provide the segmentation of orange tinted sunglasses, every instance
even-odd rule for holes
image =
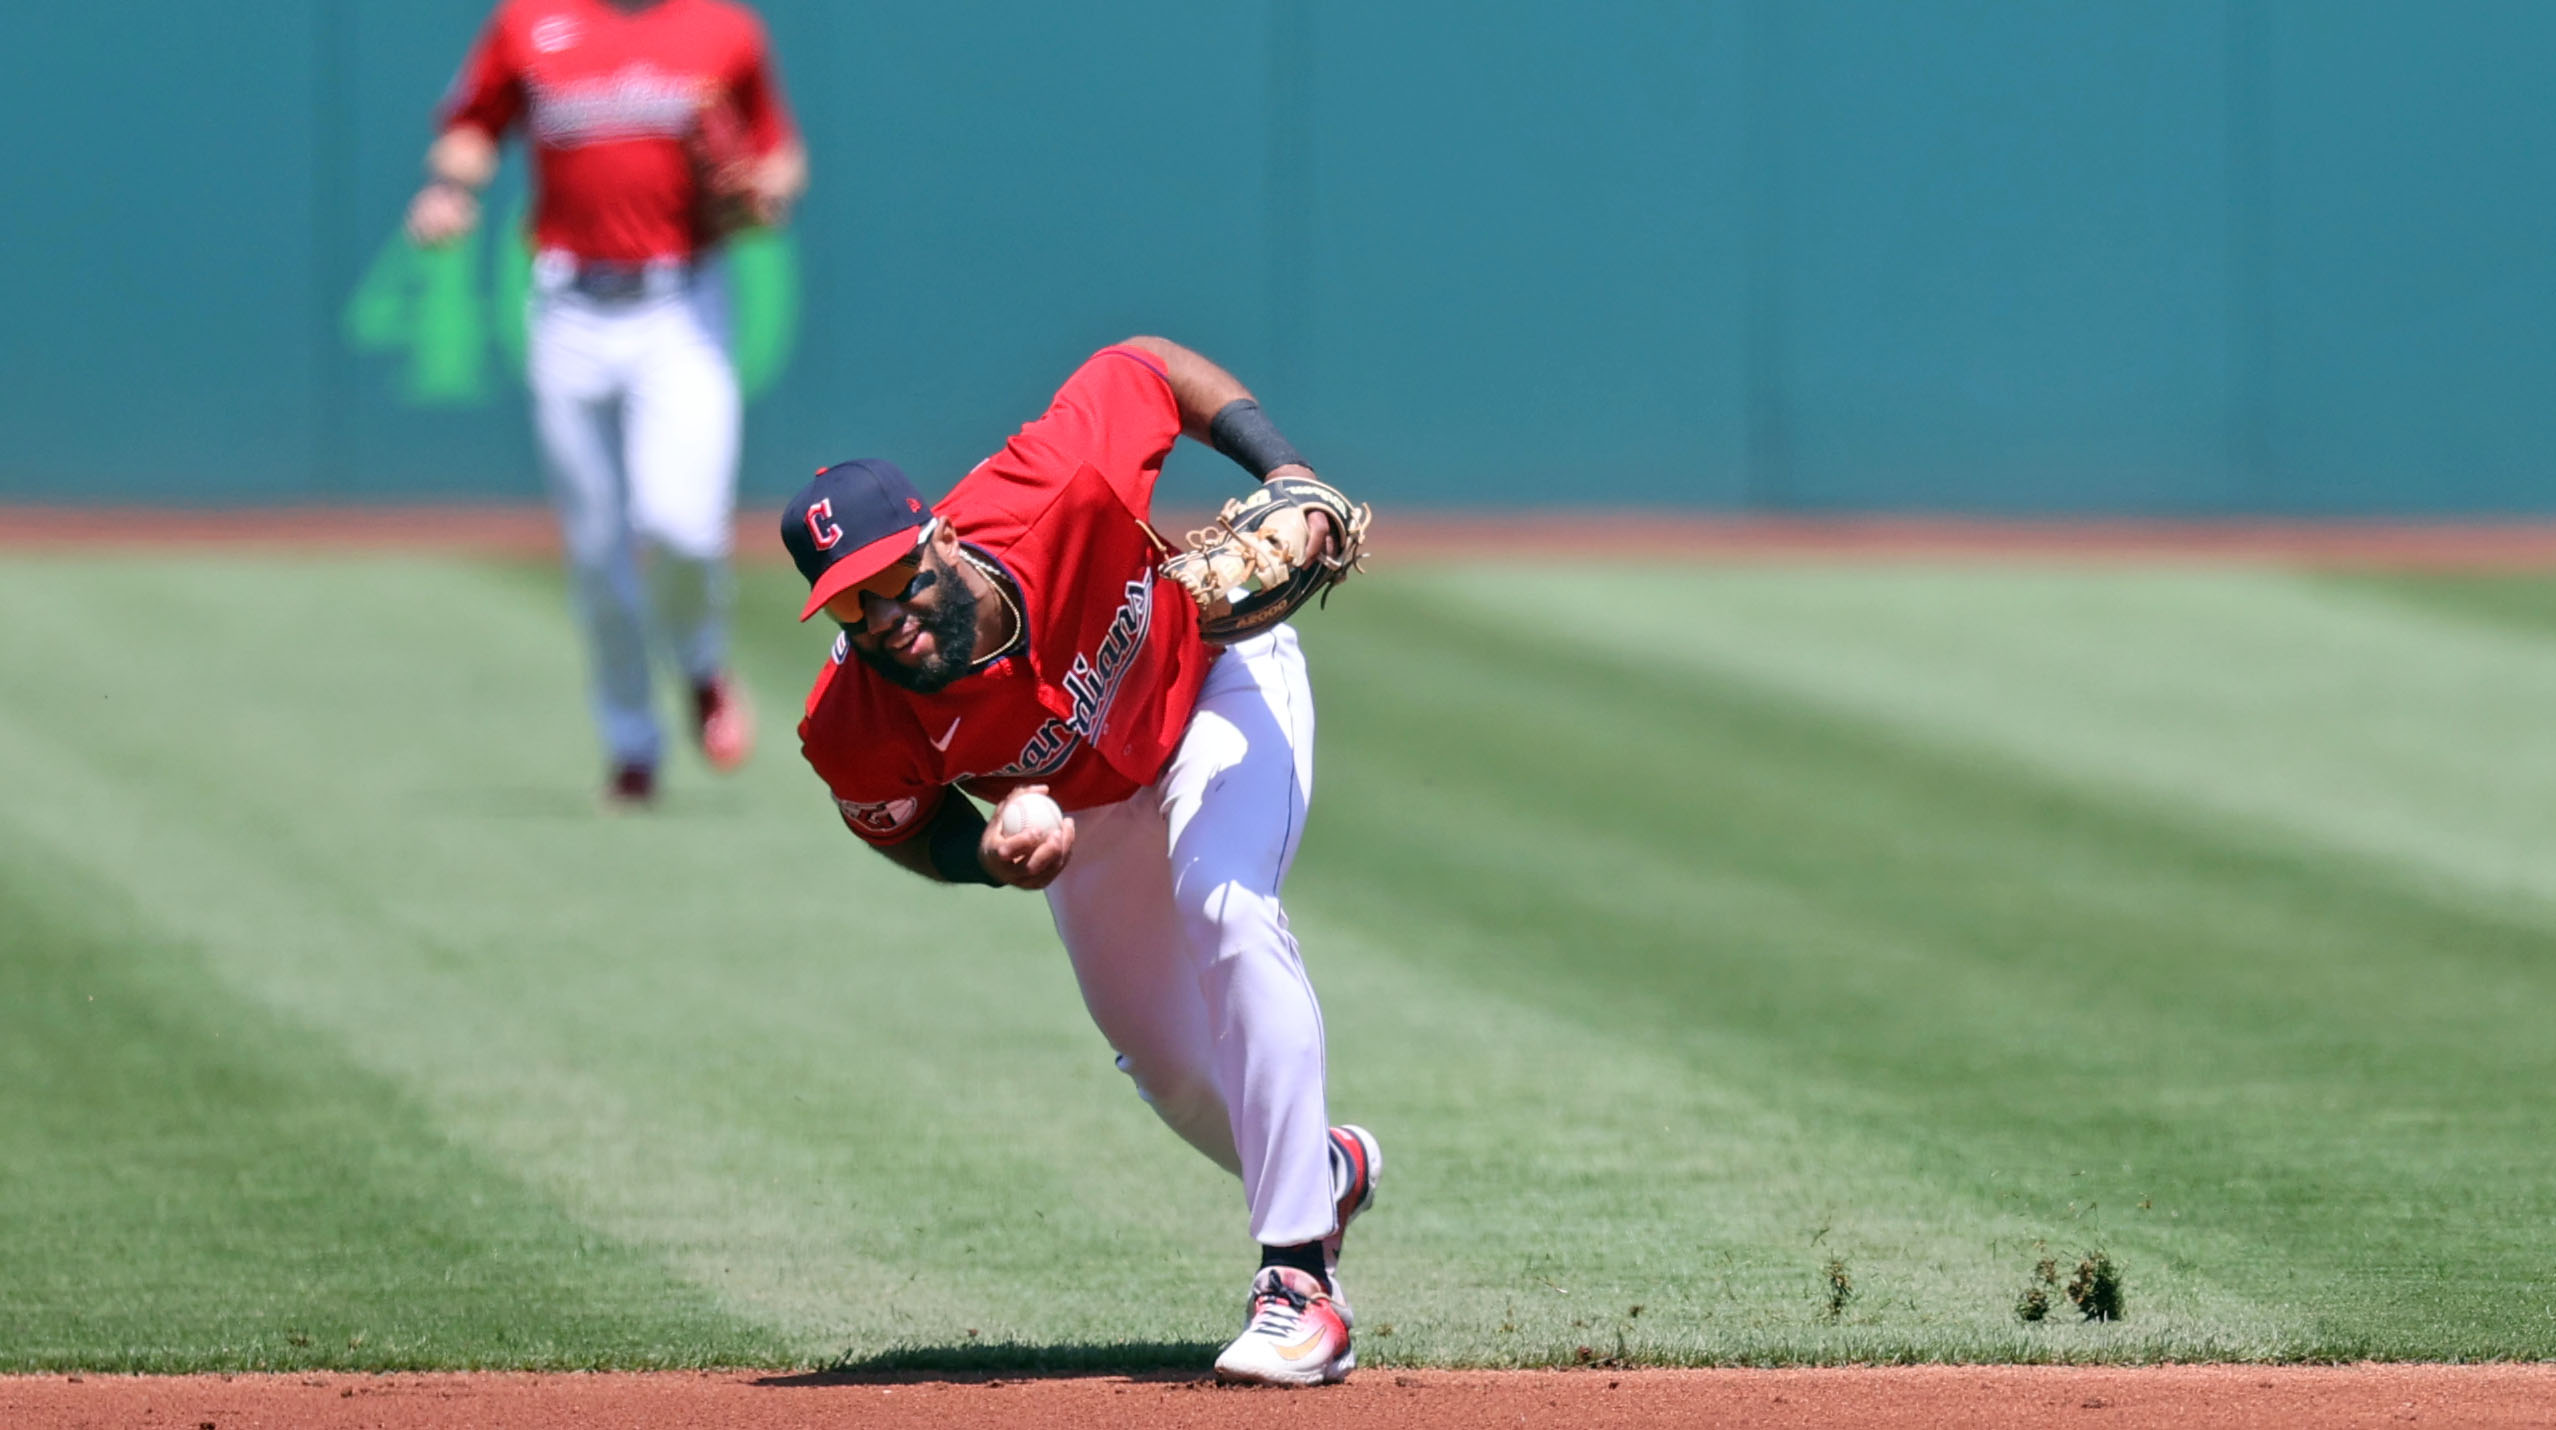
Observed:
[[[931,540],[938,523],[937,519],[924,525],[912,551],[905,557],[847,588],[846,593],[861,593],[888,601],[903,602],[929,588],[932,574],[921,569],[923,552]]]

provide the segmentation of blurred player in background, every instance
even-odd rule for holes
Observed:
[[[727,670],[729,570],[742,400],[728,345],[728,300],[716,244],[733,227],[781,222],[806,185],[806,157],[771,67],[762,22],[734,0],[502,0],[468,57],[439,113],[439,135],[427,153],[429,180],[409,205],[408,232],[420,244],[448,244],[472,230],[505,133],[521,121],[534,157],[533,276],[527,364],[534,418],[590,651],[592,703],[610,765],[605,797],[615,806],[643,805],[655,796],[662,741],[651,697],[650,646],[657,642],[685,680],[696,739],[713,769],[734,770],[753,748],[753,714]]]

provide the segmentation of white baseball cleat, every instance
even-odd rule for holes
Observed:
[[[1213,1369],[1220,1382],[1273,1386],[1313,1386],[1342,1381],[1356,1365],[1349,1326],[1316,1277],[1291,1267],[1270,1266],[1262,1268],[1253,1281],[1245,1329],[1218,1357]]]
[[[1332,1181],[1336,1198],[1336,1223],[1334,1231],[1323,1240],[1325,1275],[1334,1302],[1344,1324],[1354,1328],[1355,1317],[1340,1280],[1338,1265],[1348,1223],[1372,1204],[1383,1164],[1380,1145],[1369,1131],[1352,1123],[1329,1128]]]

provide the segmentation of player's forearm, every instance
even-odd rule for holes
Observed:
[[[940,806],[919,832],[898,843],[873,846],[890,861],[913,873],[939,883],[999,885],[998,881],[985,869],[978,852],[986,825],[984,817],[969,799],[953,790],[945,793]]]
[[[1168,339],[1140,335],[1121,344],[1148,353],[1162,363],[1181,418],[1184,436],[1211,445],[1261,480],[1281,470],[1312,475],[1311,468],[1269,421],[1246,386],[1211,360]]]
[[[785,214],[806,192],[809,174],[807,151],[803,143],[794,139],[784,141],[756,162],[755,185],[759,199],[779,216]]]
[[[412,241],[431,247],[455,242],[475,228],[479,215],[478,191],[494,176],[498,153],[495,138],[473,125],[458,125],[444,132],[429,148],[426,161],[428,180],[411,201],[405,226]]]
[[[1210,441],[1210,427],[1217,413],[1235,401],[1248,400],[1252,395],[1245,385],[1207,357],[1167,339],[1150,336],[1128,338],[1120,345],[1146,352],[1161,362],[1180,414],[1183,434],[1201,442]]]
[[[495,140],[474,125],[461,124],[445,131],[431,145],[425,158],[430,183],[450,185],[475,192],[485,187],[493,178],[498,165],[499,151]]]

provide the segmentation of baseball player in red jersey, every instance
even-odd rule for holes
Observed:
[[[411,203],[407,227],[419,243],[450,243],[478,222],[477,192],[495,173],[501,136],[522,122],[535,159],[534,276],[528,334],[528,376],[535,420],[590,654],[592,704],[611,767],[606,796],[627,805],[653,798],[661,752],[650,682],[650,645],[661,644],[688,685],[696,738],[713,768],[734,769],[752,750],[753,716],[725,670],[731,536],[742,398],[727,347],[728,301],[715,247],[723,221],[778,223],[804,187],[807,164],[772,72],[761,22],[733,0],[503,0],[465,62],[440,114],[440,134],[428,152],[429,181]]]
[[[823,612],[843,627],[808,699],[800,741],[852,831],[898,864],[935,881],[1043,889],[1090,1014],[1145,1101],[1194,1148],[1241,1178],[1262,1263],[1251,1284],[1244,1331],[1216,1360],[1220,1378],[1277,1385],[1335,1382],[1352,1369],[1351,1317],[1337,1274],[1342,1232],[1372,1200],[1382,1158],[1370,1133],[1328,1123],[1321,1013],[1279,899],[1304,826],[1312,786],[1313,706],[1297,638],[1283,623],[1223,649],[1203,642],[1192,597],[1157,569],[1165,550],[1146,520],[1161,464],[1180,435],[1211,441],[1257,476],[1310,473],[1239,382],[1199,354],[1159,338],[1134,338],[1096,353],[1063,385],[1049,408],[930,507],[892,464],[865,459],[824,469],[784,509],[782,538],[813,589],[800,618]],[[1069,817],[1003,832],[1044,793]],[[991,824],[966,795],[998,804]]]

